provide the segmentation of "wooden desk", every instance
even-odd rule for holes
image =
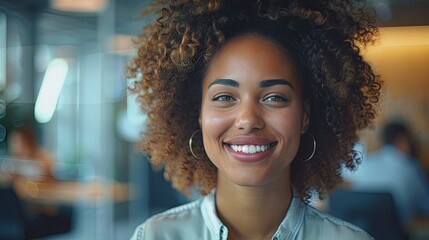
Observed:
[[[410,236],[410,239],[415,240],[425,240],[429,239],[429,217],[423,216],[413,219],[411,222],[407,227],[407,231]]]
[[[129,201],[130,197],[130,190],[128,184],[120,183],[117,182],[107,183],[95,180],[90,182],[68,181],[60,181],[56,180],[44,181],[35,181],[22,178],[16,178],[13,182],[13,186],[17,194],[21,199],[33,202],[52,204],[61,204],[65,205],[88,201],[92,202],[101,201],[106,199],[110,199],[117,203]]]

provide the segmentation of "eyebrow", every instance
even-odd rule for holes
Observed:
[[[294,89],[293,85],[288,81],[284,79],[268,79],[260,82],[259,85],[260,88],[267,88],[276,85],[287,85]],[[238,88],[240,84],[236,81],[232,79],[217,79],[211,83],[210,84],[208,87],[209,88],[213,85],[219,84],[222,85],[234,87]]]
[[[294,87],[288,80],[282,79],[267,79],[269,80],[264,80],[259,83],[260,88],[267,88],[276,85],[287,85],[294,89]]]
[[[219,85],[224,85],[238,88],[239,87],[239,83],[237,81],[230,79],[217,79],[211,83],[210,84],[208,87],[209,89],[212,85],[221,84]]]

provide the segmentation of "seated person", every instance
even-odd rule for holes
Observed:
[[[417,160],[412,158],[410,154],[412,149],[412,136],[406,126],[400,123],[392,123],[386,125],[383,131],[383,146],[378,150],[368,154],[363,162],[355,172],[345,172],[343,175],[345,180],[350,183],[352,188],[364,191],[388,192],[392,194],[395,202],[400,222],[405,228],[408,223],[418,215],[422,215],[429,216],[429,199],[428,184],[420,174],[424,171],[416,164]]]
[[[8,148],[10,157],[8,160],[15,163],[15,168],[11,175],[12,182],[18,182],[16,177],[22,176],[25,178],[30,178],[32,182],[34,179],[55,182],[56,180],[53,175],[53,160],[52,155],[38,144],[33,129],[29,126],[22,127],[10,130],[8,134]],[[19,202],[25,223],[24,234],[26,239],[31,239],[49,236],[56,234],[64,233],[70,231],[72,224],[73,206],[57,204],[53,204],[35,201],[31,198],[26,198],[18,195]],[[13,189],[18,193],[19,184],[13,184]],[[0,233],[0,240],[2,235]]]
[[[52,178],[52,170],[53,160],[51,154],[37,144],[36,137],[34,136],[34,132],[32,128],[25,126],[24,127],[18,128],[11,130],[8,136],[8,143],[9,153],[12,159],[17,160],[21,160],[36,161],[37,165],[39,168],[35,174],[37,174],[44,179],[48,179]],[[18,171],[17,174],[21,174]]]

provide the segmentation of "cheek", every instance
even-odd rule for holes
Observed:
[[[277,130],[278,132],[290,135],[296,136],[301,134],[301,118],[296,116],[292,116],[288,115],[281,118],[272,118],[271,121],[271,126],[274,126]]]
[[[269,125],[273,127],[276,132],[282,137],[286,145],[286,148],[290,151],[297,151],[299,146],[300,140],[302,120],[302,114],[299,113],[299,111],[288,111],[283,114],[274,116],[268,117]]]
[[[271,114],[270,115],[270,116],[265,119],[270,122],[269,124],[277,129],[281,132],[283,132],[291,134],[300,134],[302,125],[303,117],[303,111],[299,104],[296,105],[286,109],[283,111]]]
[[[220,155],[222,151],[223,143],[222,145],[224,133],[232,126],[231,124],[233,118],[230,115],[232,114],[223,114],[218,112],[210,111],[203,111],[201,119],[201,127],[203,134],[203,142],[206,153],[210,160],[217,166],[216,161],[217,159],[222,158]]]
[[[201,122],[201,126],[205,142],[207,141],[214,142],[219,140],[224,132],[228,130],[231,125],[231,121],[232,117],[226,115],[229,115],[227,114],[221,114],[217,112],[215,112],[205,111],[202,115]]]

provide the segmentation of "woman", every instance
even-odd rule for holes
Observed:
[[[371,41],[377,30],[370,17],[348,1],[255,1],[214,0],[210,1],[159,1],[152,5],[151,10],[160,14],[156,22],[148,27],[137,43],[139,52],[128,67],[130,77],[141,77],[132,90],[139,95],[143,111],[148,114],[147,129],[141,143],[142,149],[150,155],[151,163],[156,167],[163,167],[166,179],[171,180],[174,186],[187,195],[191,189],[199,189],[204,197],[189,204],[175,208],[151,218],[137,228],[132,239],[372,239],[365,232],[343,221],[318,211],[307,205],[309,199],[315,196],[321,198],[340,181],[339,169],[342,164],[353,169],[359,160],[352,150],[358,131],[368,126],[375,117],[375,105],[379,98],[380,81],[360,55],[360,47]]]

